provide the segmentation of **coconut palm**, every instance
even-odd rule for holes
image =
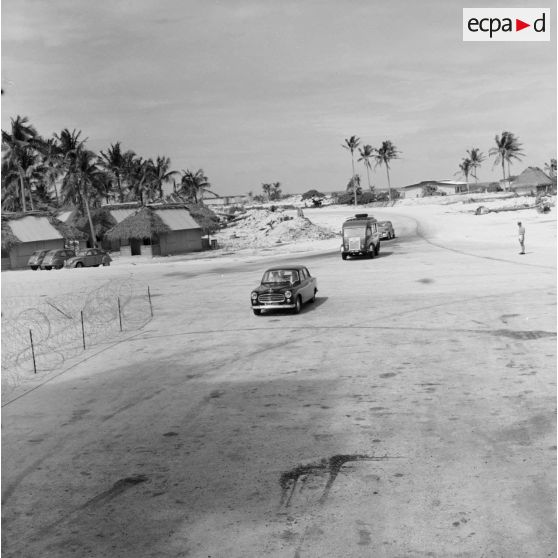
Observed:
[[[545,163],[544,169],[547,174],[551,177],[556,177],[557,171],[557,161],[555,158],[551,158],[549,162]]]
[[[182,171],[183,175],[181,179],[181,186],[179,192],[185,195],[195,203],[198,203],[198,196],[200,196],[200,200],[203,201],[203,191],[210,191],[210,184],[207,177],[204,174],[203,169],[198,169],[195,173],[187,169]]]
[[[118,197],[118,201],[122,203],[124,200],[123,181],[123,177],[126,171],[126,158],[122,152],[120,142],[116,142],[115,144],[111,144],[106,152],[100,151],[99,160],[100,166],[106,170],[114,181],[116,186],[116,192]]]
[[[53,191],[56,204],[58,207],[60,203],[58,193],[57,182],[64,170],[64,162],[62,153],[55,139],[50,138],[39,142],[37,149],[41,156],[41,168],[43,175],[43,182],[46,189]]]
[[[357,162],[364,161],[364,165],[366,169],[367,175],[368,186],[370,191],[373,191],[370,181],[369,171],[371,167],[370,159],[374,156],[374,148],[370,145],[364,145],[362,149],[359,149],[359,153],[360,157]]]
[[[464,176],[467,184],[467,193],[470,194],[469,185],[469,176],[472,172],[473,168],[473,164],[470,158],[463,158],[462,162],[458,165],[460,170],[455,174],[460,174]]]
[[[475,182],[478,182],[477,170],[485,159],[486,158],[479,148],[472,148],[471,150],[467,150],[468,159],[470,162],[470,174],[475,178]]]
[[[163,199],[163,184],[170,180],[173,177],[178,174],[178,171],[170,171],[171,160],[167,157],[157,156],[156,162],[153,164],[152,171],[152,179],[153,185],[157,193],[159,199]]]
[[[275,182],[271,184],[271,192],[270,192],[272,199],[277,200],[281,199],[281,183],[279,182]]]
[[[381,145],[376,151],[374,158],[376,162],[376,167],[378,166],[385,165],[386,169],[388,184],[388,193],[389,201],[392,202],[392,197],[390,179],[389,171],[390,167],[390,162],[395,159],[398,159],[400,152],[396,148],[394,144],[389,140],[384,140]]]
[[[360,140],[361,139],[354,135],[349,138],[345,140],[345,144],[342,144],[342,147],[350,151],[352,160],[352,176],[355,177],[354,158],[354,152],[360,144]],[[357,197],[356,186],[354,189],[354,203],[356,208],[357,202]]]
[[[489,155],[495,157],[493,167],[501,163],[504,183],[506,180],[505,165],[507,162],[508,168],[508,182],[510,177],[510,166],[512,159],[520,160],[523,155],[520,144],[517,137],[512,133],[504,130],[500,136],[496,135],[495,138],[496,147],[489,149]]]
[[[78,199],[86,213],[89,222],[90,230],[90,239],[93,247],[96,247],[96,238],[90,211],[90,201],[98,196],[98,192],[99,176],[101,171],[97,164],[98,157],[91,151],[87,150],[82,146],[80,146],[72,152],[66,176],[65,175],[62,187],[63,201],[66,202],[71,201],[75,206]]]
[[[11,127],[10,132],[2,131],[2,150],[4,154],[3,160],[9,163],[12,169],[18,172],[19,178],[21,211],[26,212],[26,186],[28,190],[29,186],[25,179],[25,172],[22,163],[29,163],[29,156],[36,146],[38,142],[38,134],[36,130],[29,122],[27,117],[18,116],[11,119]],[[31,191],[29,190],[29,196],[32,208],[33,204]]]
[[[272,185],[269,183],[262,183],[262,189],[264,193],[264,194],[269,202],[271,199],[271,195]]]

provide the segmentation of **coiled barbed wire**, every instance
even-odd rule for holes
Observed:
[[[120,334],[120,317],[123,331],[137,330],[146,324],[151,318],[147,284],[132,278],[121,280],[111,280],[85,293],[70,293],[61,297],[17,297],[2,302],[1,344],[2,386],[3,393],[9,393],[26,378],[39,374],[62,368],[66,361],[84,352],[83,341],[84,336],[86,350],[111,340]],[[33,338],[33,351],[31,345],[30,330]]]

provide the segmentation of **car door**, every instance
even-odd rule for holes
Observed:
[[[86,250],[86,254],[84,260],[84,266],[93,266],[95,262],[95,251],[92,249]]]
[[[306,269],[303,268],[299,270],[299,276],[301,283],[302,300],[305,302],[310,299],[311,295],[310,293],[311,289],[309,275]]]

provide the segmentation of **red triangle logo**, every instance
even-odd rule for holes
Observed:
[[[519,31],[528,27],[530,27],[530,24],[526,23],[523,21],[519,19],[516,19],[516,31]]]

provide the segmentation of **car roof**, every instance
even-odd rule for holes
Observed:
[[[284,269],[296,270],[305,269],[306,267],[305,265],[299,264],[285,264],[287,265],[274,266],[266,269],[266,273],[267,271],[286,270]]]

